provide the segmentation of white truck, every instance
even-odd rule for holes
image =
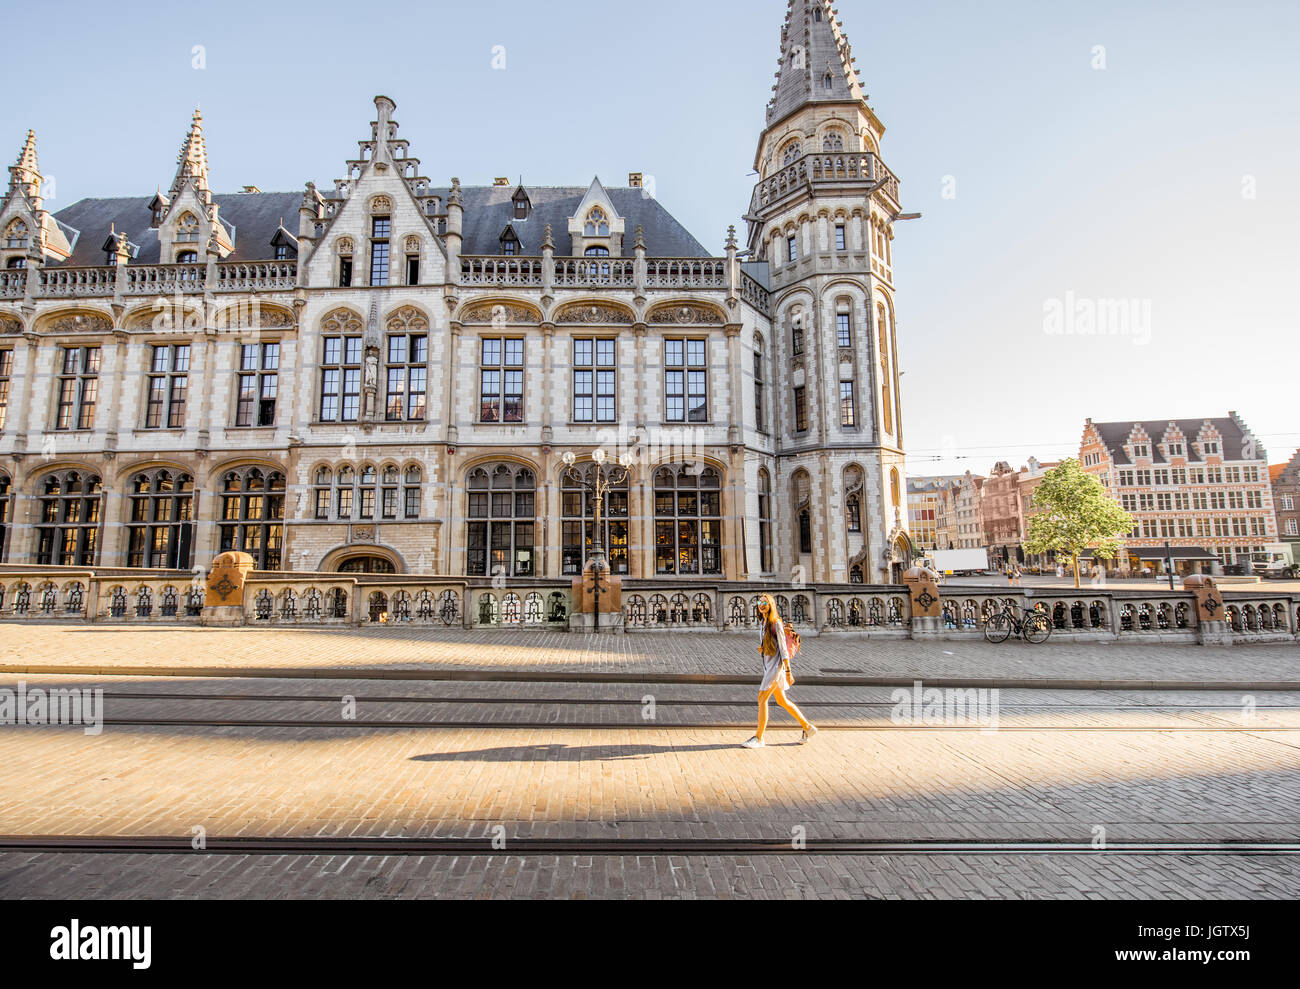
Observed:
[[[1296,566],[1295,545],[1291,543],[1275,543],[1264,546],[1265,552],[1254,555],[1252,562],[1255,575],[1266,578],[1283,578],[1294,572]]]
[[[933,550],[924,559],[925,565],[941,574],[950,575],[967,575],[983,573],[989,569],[987,550],[981,549]]]

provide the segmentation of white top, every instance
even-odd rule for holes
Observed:
[[[782,689],[788,689],[792,686],[785,674],[784,664],[789,658],[783,624],[779,624],[776,636],[778,652],[771,656],[765,656],[764,675],[759,692],[765,692],[774,686],[778,686]],[[762,633],[766,636],[766,627]]]

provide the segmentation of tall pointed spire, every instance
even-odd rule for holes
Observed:
[[[206,147],[203,135],[201,111],[196,107],[191,125],[178,156],[178,168],[169,193],[170,200],[175,201],[182,191],[187,180],[192,180],[201,198],[208,202],[210,196]]]
[[[36,144],[36,137],[33,130],[29,130],[26,139],[15,164],[9,168],[10,175],[9,192],[21,189],[30,197],[34,199],[39,197],[41,180]]]
[[[831,7],[831,0],[790,0],[781,38],[781,55],[773,97],[766,112],[769,125],[811,103],[866,101],[853,61],[850,46]]]

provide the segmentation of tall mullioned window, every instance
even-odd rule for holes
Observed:
[[[260,344],[242,345],[235,423],[237,427],[266,427],[274,425],[278,388],[280,345],[277,341]]]
[[[840,425],[846,428],[855,427],[857,423],[855,406],[854,387],[853,381],[840,381]]]
[[[573,342],[573,417],[575,422],[613,423],[617,420],[616,398],[615,339],[576,338]]]
[[[326,336],[323,341],[321,380],[320,417],[321,422],[355,422],[359,418],[363,353],[363,338],[359,336]]]
[[[766,420],[765,383],[765,355],[761,338],[756,338],[754,344],[754,356],[755,422],[757,430],[765,435],[768,431]]]
[[[773,571],[772,558],[771,529],[771,489],[769,476],[766,471],[760,471],[758,500],[759,512],[759,536],[760,566],[763,573],[769,573]]]
[[[51,475],[41,484],[38,531],[37,564],[87,566],[96,563],[103,491],[101,477],[69,471]]]
[[[193,562],[194,518],[194,478],[187,474],[175,475],[165,470],[137,474],[132,480],[128,529],[128,566],[144,568],[189,569]]]
[[[389,336],[388,343],[386,420],[391,421],[421,421],[425,419],[427,381],[428,339],[426,334],[398,334]]]
[[[722,573],[721,535],[721,480],[717,470],[696,465],[658,469],[654,477],[656,570],[658,574],[713,575]]]
[[[853,337],[852,316],[848,313],[837,313],[837,345],[841,348],[850,348],[853,344]]]
[[[156,345],[152,347],[150,370],[148,377],[145,427],[151,429],[183,427],[188,391],[188,379],[190,364],[190,344],[185,344],[171,345]]]
[[[223,479],[221,497],[220,552],[236,551],[249,553],[255,561],[255,570],[280,570],[282,565],[283,527],[285,512],[285,479],[283,474],[254,467],[228,472]]]
[[[10,526],[12,491],[12,483],[10,477],[5,474],[0,474],[0,562],[6,562],[8,558],[8,534]]]
[[[374,286],[384,286],[389,284],[391,220],[389,216],[377,216],[372,218],[371,245],[371,268],[369,285]]]
[[[511,338],[485,338],[481,340],[480,395],[480,421],[486,423],[523,423],[523,384],[524,340]]]
[[[808,429],[807,418],[806,389],[801,386],[793,389],[795,432],[804,432]]]
[[[670,422],[708,423],[707,339],[699,338],[676,339],[665,339],[665,420]]]
[[[9,403],[10,381],[13,370],[13,349],[0,349],[0,432],[4,429],[7,422],[7,412]]]
[[[590,489],[572,479],[566,473],[562,482],[562,572],[567,576],[581,573],[592,547],[595,533],[595,499]],[[628,483],[625,478],[621,483],[606,491],[604,502],[601,507],[602,541],[611,570],[615,574],[628,574],[628,529],[629,507]],[[588,481],[592,480],[593,464],[581,464],[576,467]]]
[[[473,576],[501,575],[527,577],[535,574],[536,486],[535,475],[528,469],[506,464],[475,469],[468,477],[467,574]]]
[[[101,351],[98,346],[62,348],[61,372],[58,378],[58,385],[55,430],[89,429],[93,427],[99,387],[99,374],[101,366]]]

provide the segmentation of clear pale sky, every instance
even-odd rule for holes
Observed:
[[[1053,459],[1076,452],[1084,421],[1184,418],[1241,413],[1277,463],[1300,446],[1297,287],[1300,282],[1300,4],[1293,0],[908,1],[839,0],[838,8],[872,106],[888,127],[882,157],[901,178],[905,209],[925,217],[898,225],[894,250],[909,473],[987,472],[995,460]],[[0,149],[11,163],[29,126],[37,130],[42,170],[55,178],[54,210],[88,196],[145,195],[168,185],[193,107],[201,103],[215,189],[300,190],[307,179],[330,186],[367,132],[377,92],[394,98],[401,132],[433,181],[487,184],[498,174],[536,184],[625,184],[631,170],[653,175],[657,197],[708,247],[718,252],[750,200],[754,151],[776,67],[785,0],[662,0],[653,4],[594,4],[587,0],[480,0],[474,3],[225,2],[219,5],[61,3],[28,14],[4,0],[5,23],[21,24],[41,71],[19,68],[0,107]],[[1044,307],[1067,300],[1139,302],[1129,334],[1082,336],[1047,333]],[[505,70],[492,67],[497,45],[505,47]],[[195,45],[204,45],[205,68],[193,68]]]

